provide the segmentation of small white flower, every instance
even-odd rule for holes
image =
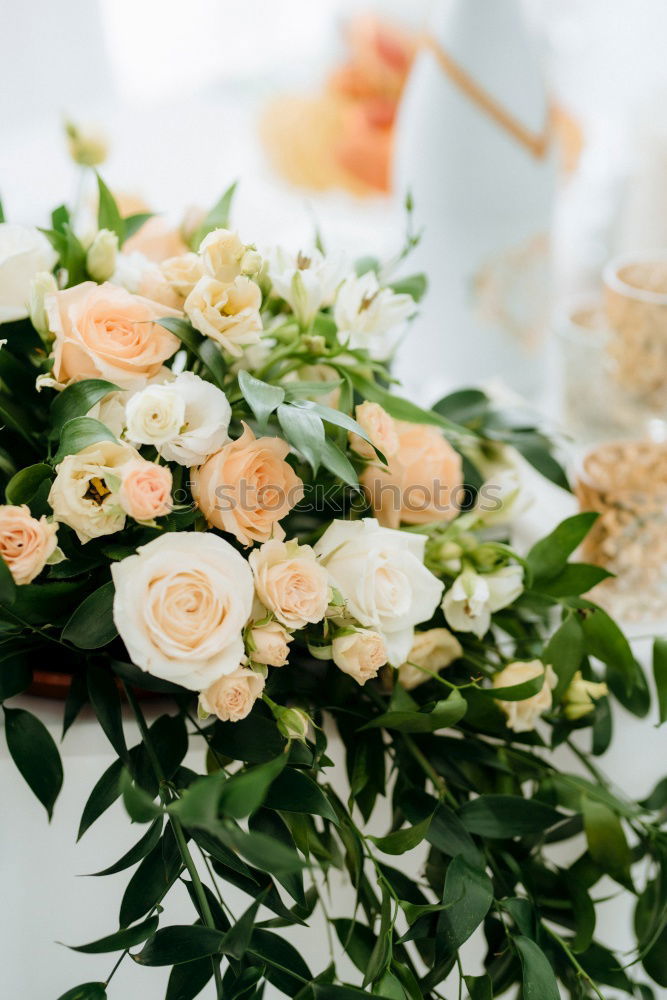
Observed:
[[[87,252],[86,259],[86,266],[90,277],[99,282],[103,282],[109,280],[116,270],[116,261],[119,245],[117,234],[107,229],[101,229],[96,235]]]
[[[304,327],[309,327],[319,310],[332,304],[338,287],[345,274],[346,266],[345,258],[339,254],[324,256],[318,249],[307,253],[299,253],[296,258],[281,248],[276,248],[270,256],[268,262],[269,276],[272,283],[274,294],[284,299],[293,311],[299,323]]]
[[[523,568],[517,565],[510,565],[494,572],[481,575],[470,569],[464,570],[455,580],[442,601],[442,608],[449,625],[458,632],[471,632],[479,638],[483,637],[490,627],[492,614],[511,604],[523,592]]]
[[[413,298],[407,294],[398,294],[387,288],[381,288],[374,272],[370,271],[359,277],[353,274],[347,277],[338,290],[334,308],[334,317],[341,341],[347,342],[351,348],[368,348],[371,338],[381,337],[404,322],[414,314],[416,307]]]
[[[523,569],[521,565],[512,564],[484,576],[489,590],[489,606],[492,613],[500,610],[512,604],[520,595],[523,591]]]
[[[46,297],[58,291],[55,277],[49,272],[43,271],[36,274],[30,283],[29,300],[29,313],[31,322],[33,326],[44,340],[49,342],[52,338],[49,328],[49,322],[45,306]]]
[[[0,222],[0,323],[23,319],[29,315],[28,305],[30,297],[32,279],[40,272],[51,271],[55,264],[58,256],[45,236],[34,228]]]
[[[130,398],[126,408],[127,434],[130,440],[139,444],[159,446],[176,437],[185,423],[185,400],[175,383],[159,385],[150,385]]]

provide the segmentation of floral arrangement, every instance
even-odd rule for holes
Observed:
[[[113,762],[91,791],[81,819],[79,837],[121,796],[131,820],[146,827],[133,847],[100,874],[133,870],[109,936],[76,948],[100,956],[100,979],[71,989],[59,1000],[95,1000],[114,995],[113,973],[127,955],[144,966],[171,966],[167,1000],[195,998],[210,984],[219,1000],[260,999],[266,982],[281,995],[307,1000],[348,1000],[369,994],[395,1000],[460,996],[488,1000],[516,985],[530,998],[595,997],[606,987],[649,999],[648,978],[665,985],[667,889],[666,784],[641,803],[614,788],[595,763],[612,739],[614,701],[643,717],[651,710],[648,685],[619,626],[583,595],[607,573],[570,559],[596,517],[586,513],[567,519],[523,558],[507,544],[507,519],[521,509],[518,453],[565,486],[563,475],[541,432],[501,414],[480,390],[457,391],[428,411],[394,393],[387,359],[426,285],[421,277],[396,278],[396,264],[366,259],[353,266],[323,249],[261,252],[228,228],[233,189],[177,238],[191,247],[158,262],[140,250],[148,215],[125,216],[100,178],[95,231],[84,234],[66,206],[57,207],[46,230],[0,224],[0,475],[6,503],[0,507],[0,689],[9,753],[50,817],[64,776],[57,746],[40,719],[18,700],[44,665],[70,675],[62,734],[89,703],[113,751]],[[628,960],[595,939],[596,906],[616,891],[636,895],[636,952]],[[332,963],[314,969],[289,941],[289,927],[307,924],[320,908],[331,930]],[[326,879],[334,869],[346,870],[356,890],[355,910],[341,914],[327,904]],[[164,925],[163,900],[180,881],[194,903],[191,925]],[[660,722],[666,715],[667,648],[658,641],[655,656]],[[483,964],[466,970],[460,948],[475,934],[487,942]],[[371,835],[368,823],[380,799],[391,803],[389,830]],[[347,774],[338,774],[326,750],[333,737],[343,742]],[[336,959],[345,951],[359,971],[356,984],[341,980]],[[230,911],[226,885],[248,894],[245,913]],[[201,748],[198,772],[183,763],[188,747]],[[128,746],[128,710],[137,721],[140,742]],[[415,850],[412,879],[399,859]]]

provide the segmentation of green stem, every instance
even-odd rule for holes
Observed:
[[[598,988],[594,981],[581,965],[565,940],[560,937],[556,932],[546,925],[542,924],[547,933],[558,943],[577,972],[585,981],[590,989],[594,991],[599,1000],[606,1000]]]
[[[179,818],[171,813],[167,813],[181,857],[190,876],[201,916],[208,929],[216,929],[211,910],[198,872],[188,846],[183,827]],[[163,771],[151,741],[149,731],[142,711],[129,685],[123,681],[125,693],[135,715],[147,753],[159,783],[159,794],[165,808],[169,805],[169,797],[165,791],[166,783]],[[212,963],[218,1000],[224,1000],[222,990],[222,978],[219,963],[212,957]]]

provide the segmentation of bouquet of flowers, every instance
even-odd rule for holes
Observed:
[[[654,995],[641,977],[667,984],[667,783],[641,803],[612,787],[594,762],[612,740],[613,701],[644,717],[651,707],[646,679],[618,625],[584,596],[606,571],[570,560],[596,515],[571,516],[522,558],[507,542],[506,520],[522,499],[515,470],[519,452],[557,482],[564,478],[541,431],[511,421],[480,390],[457,391],[428,411],[395,393],[387,361],[426,284],[422,277],[394,278],[396,263],[366,259],[353,266],[322,248],[261,253],[228,227],[233,187],[214,208],[169,241],[182,252],[156,261],[141,250],[142,234],[156,224],[143,213],[125,217],[101,178],[96,230],[85,235],[62,204],[45,230],[0,224],[0,475],[6,503],[0,507],[0,689],[9,753],[50,817],[64,776],[57,746],[37,716],[15,701],[43,666],[69,674],[63,732],[89,703],[113,751],[113,762],[90,792],[79,827],[80,836],[121,796],[132,822],[146,826],[135,845],[101,874],[132,870],[115,927],[77,950],[99,955],[101,978],[68,991],[60,1000],[96,1000],[113,995],[113,972],[128,954],[143,966],[171,966],[167,1000],[188,1000],[211,988],[219,1000],[260,1000],[266,988],[300,1000],[349,1000],[369,994],[393,1000],[464,996],[487,1000],[518,984],[525,999],[556,1000],[561,986],[573,998],[600,996],[603,986],[647,999]],[[625,961],[595,939],[596,904],[612,892],[636,895],[636,953]],[[332,960],[314,969],[289,941],[289,927],[308,924],[320,908],[331,930]],[[357,894],[353,912],[330,913],[324,886],[333,869],[346,870]],[[165,925],[163,903],[179,881],[194,904],[191,925]],[[654,650],[660,721],[667,713],[667,651],[659,641]],[[460,948],[475,934],[487,943],[483,964],[466,970]],[[367,822],[380,799],[390,802],[387,832],[371,835]],[[347,774],[339,775],[326,750],[333,737],[343,742]],[[356,983],[343,982],[336,960],[344,952],[359,971]],[[228,884],[248,895],[246,912],[230,911]],[[198,772],[182,763],[190,746],[201,749]],[[128,746],[128,710],[136,718],[140,742]],[[397,859],[414,850],[414,879]]]

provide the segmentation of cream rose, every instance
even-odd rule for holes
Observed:
[[[112,574],[115,586],[114,620],[133,663],[145,671],[193,690],[203,690],[223,676],[234,672],[244,657],[243,629],[251,613],[253,597],[253,580],[247,562],[230,544],[213,534],[194,532],[173,532],[162,536],[139,548],[136,554],[112,565]]]
[[[414,627],[432,617],[442,594],[443,585],[423,564],[426,537],[384,528],[374,518],[356,521],[334,520],[314,547],[317,556],[326,568],[332,583],[345,599],[346,609],[361,625],[378,631],[385,639],[389,663],[398,666],[407,659],[413,642]]]
[[[398,679],[402,686],[408,691],[431,679],[430,675],[438,672],[449,665],[461,656],[463,651],[461,645],[454,635],[447,628],[435,628],[421,632],[415,631],[413,644],[406,662],[400,665]]]
[[[493,677],[493,688],[512,687],[534,679],[544,672],[545,676],[542,688],[537,694],[521,701],[498,701],[499,708],[506,714],[508,728],[518,733],[532,731],[541,715],[552,707],[552,690],[556,687],[557,678],[551,666],[546,666],[539,660],[519,661],[511,663]]]
[[[398,448],[389,459],[389,466],[369,465],[360,476],[360,481],[379,520],[384,526],[396,528],[401,524],[425,524],[437,521],[449,521],[458,514],[457,493],[462,484],[462,465],[460,456],[445,439],[441,431],[433,426],[396,422],[395,427],[398,437]]]
[[[357,422],[370,440],[370,444],[356,433],[350,431],[349,438],[350,447],[360,456],[369,460],[376,460],[376,448],[388,459],[394,456],[399,448],[399,441],[395,421],[378,403],[366,401],[356,407],[355,416]]]
[[[250,630],[250,642],[248,652],[250,659],[257,663],[275,667],[287,665],[289,653],[289,644],[292,640],[290,633],[278,621],[272,620],[260,625],[255,625]]]
[[[265,681],[262,675],[249,668],[240,667],[232,673],[222,677],[200,693],[200,705],[204,711],[215,715],[223,722],[237,722],[247,717],[264,689]]]
[[[240,239],[238,234],[226,229],[220,228],[212,231],[205,237],[199,248],[199,252],[205,272],[210,276],[224,283],[232,283],[239,275],[255,273],[261,265],[261,258],[253,248],[245,245]]]
[[[62,384],[86,378],[105,378],[123,388],[138,387],[159,372],[164,362],[178,350],[181,341],[155,321],[166,315],[179,315],[176,311],[154,302],[132,295],[123,289],[107,283],[98,285],[93,282],[84,283],[48,296],[45,302],[51,332],[55,335],[53,376]]]
[[[242,356],[244,348],[259,343],[262,330],[262,322],[260,311],[262,296],[259,286],[245,276],[237,277],[232,284],[225,284],[209,276],[203,276],[185,300],[184,309],[194,327],[204,335],[218,342],[233,358]]]
[[[332,642],[332,659],[338,668],[362,685],[376,676],[380,668],[386,664],[388,658],[386,645],[383,636],[376,631],[368,629],[359,629],[352,633],[348,633],[335,637]]]
[[[303,628],[309,623],[314,624],[320,622],[326,614],[330,595],[330,588],[327,571],[318,562],[311,546],[300,546],[294,540],[286,543],[272,538],[250,554],[249,561],[254,576],[257,595],[262,604],[269,609],[282,624],[292,630]]]
[[[122,506],[128,515],[137,521],[150,522],[169,513],[172,508],[172,475],[169,468],[138,458],[129,461],[123,466],[119,497]]]
[[[49,522],[44,515],[38,519],[33,517],[27,505],[17,506],[5,505],[0,507],[0,556],[9,568],[16,584],[21,585],[31,583],[39,574],[56,551],[57,545],[57,524]]]
[[[158,446],[176,437],[180,432],[185,422],[185,401],[175,384],[150,385],[130,397],[126,406],[126,426],[129,439],[139,444]]]
[[[101,441],[88,446],[79,453],[66,456],[56,469],[57,474],[50,491],[48,501],[54,512],[56,520],[70,526],[83,544],[94,538],[121,530],[125,524],[126,512],[122,505],[119,494],[123,466],[138,453],[127,445],[123,445],[108,441]]]
[[[45,236],[36,229],[7,223],[0,223],[0,323],[22,319],[28,316],[32,280],[38,273],[51,271],[57,262],[58,256]]]
[[[266,541],[272,536],[281,539],[285,534],[278,523],[303,496],[303,484],[285,459],[289,451],[289,445],[281,438],[266,437],[256,438],[249,426],[245,425],[243,435],[214,454],[199,469],[193,469],[191,486],[193,497],[210,524],[232,534],[244,545]]]

